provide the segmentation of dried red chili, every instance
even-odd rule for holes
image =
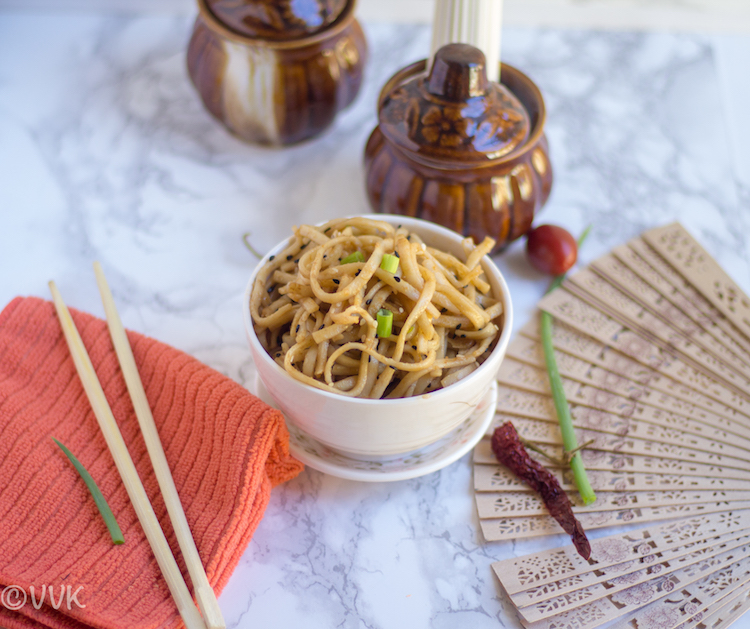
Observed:
[[[571,503],[555,477],[538,462],[530,458],[511,422],[505,422],[494,431],[491,442],[492,450],[499,461],[506,466],[540,495],[552,516],[570,536],[579,554],[585,559],[589,560],[591,548],[583,527],[573,514]]]

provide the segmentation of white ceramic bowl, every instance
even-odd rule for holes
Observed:
[[[499,270],[488,257],[481,262],[494,294],[502,300],[504,307],[504,319],[500,337],[492,352],[480,367],[463,379],[445,388],[415,397],[378,400],[352,398],[321,390],[299,382],[273,361],[261,344],[254,332],[249,304],[255,276],[271,255],[277,254],[288,244],[286,239],[265,255],[253,273],[245,291],[243,309],[246,332],[252,355],[261,380],[289,421],[322,444],[353,457],[388,457],[419,449],[438,440],[466,420],[491,386],[507,349],[512,327],[512,305],[508,288]],[[417,234],[428,244],[464,259],[460,235],[430,222],[403,216],[378,214],[367,217],[406,227]]]

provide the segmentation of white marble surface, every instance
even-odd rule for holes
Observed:
[[[254,373],[242,327],[240,296],[254,261],[240,240],[246,230],[262,251],[286,235],[291,224],[368,211],[362,181],[362,149],[375,120],[375,98],[381,84],[395,69],[426,54],[429,36],[425,27],[378,24],[366,28],[373,53],[361,97],[323,137],[292,149],[272,150],[249,147],[233,139],[204,112],[186,76],[184,53],[191,21],[184,17],[112,17],[78,14],[0,14],[0,305],[19,295],[47,296],[46,282],[54,277],[69,305],[102,315],[90,262],[102,261],[127,326],[177,346],[249,387]],[[549,109],[548,135],[557,176],[552,196],[540,219],[565,225],[575,233],[591,222],[595,228],[581,256],[587,261],[649,227],[679,218],[706,246],[744,288],[750,292],[750,127],[748,118],[750,39],[742,37],[510,29],[504,34],[505,60],[529,73],[542,87]],[[468,455],[450,467],[420,479],[389,484],[364,484],[336,479],[311,470],[274,492],[267,514],[220,600],[230,627],[393,628],[516,627],[489,567],[493,560],[567,542],[563,537],[536,542],[483,544],[473,507],[471,461]],[[519,325],[527,319],[547,281],[527,267],[519,244],[498,259],[510,284]]]
[[[587,28],[625,30],[673,30],[695,32],[713,32],[750,34],[750,4],[745,0],[496,0],[503,3],[503,21],[506,27]],[[0,9],[40,10],[64,10],[115,11],[127,13],[165,13],[191,15],[195,13],[195,0],[0,0]],[[357,0],[357,12],[368,21],[408,23],[430,23],[434,12],[434,0]]]

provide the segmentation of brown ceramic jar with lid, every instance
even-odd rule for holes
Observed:
[[[415,216],[435,222],[480,241],[486,234],[495,239],[497,252],[529,230],[535,213],[547,200],[553,182],[544,133],[545,109],[541,93],[532,81],[516,69],[502,64],[500,85],[486,80],[484,54],[468,44],[450,44],[438,50],[428,74],[425,60],[402,69],[388,81],[381,92],[379,107],[379,123],[369,138],[365,151],[367,193],[372,207],[379,212]]]
[[[355,0],[198,0],[199,12],[188,48],[188,72],[207,110],[235,135],[248,142],[276,145],[292,144],[317,135],[330,125],[339,111],[350,104],[359,91],[367,52],[365,37],[359,24],[354,17]]]

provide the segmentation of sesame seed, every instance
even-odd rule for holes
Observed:
[[[273,261],[275,259],[275,255],[271,255],[269,258],[269,261]]]
[[[334,278],[333,280],[332,280],[334,284],[338,285],[340,284],[340,280]]]
[[[293,255],[291,254],[286,257],[287,262],[293,258]]]
[[[397,282],[401,282],[401,278],[397,276],[394,276],[394,280]]]
[[[462,324],[460,323],[456,326],[456,330],[460,329]]]
[[[276,286],[270,286],[267,290],[267,291],[269,294],[272,293],[275,287]]]

